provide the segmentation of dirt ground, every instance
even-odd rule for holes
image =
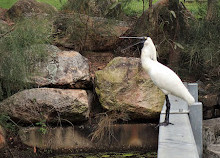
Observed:
[[[95,70],[96,71],[103,69],[114,57],[113,53],[111,52],[85,52],[81,53],[81,54],[88,59],[89,63],[91,76],[94,77]]]

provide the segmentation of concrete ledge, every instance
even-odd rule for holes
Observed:
[[[158,153],[158,158],[199,158],[199,157],[196,145],[191,127],[189,119],[188,114],[170,114],[170,122],[174,124],[175,125],[170,125],[165,127],[161,126],[159,129],[159,134]],[[161,113],[160,121],[162,122],[164,119],[165,115]]]
[[[171,104],[170,115],[170,122],[175,125],[170,125],[165,127],[161,126],[159,129],[158,152],[158,158],[202,158],[202,150],[203,152],[202,143],[202,103],[198,102],[198,83],[191,83],[189,84],[185,83],[185,85],[189,90],[195,99],[196,103],[189,107],[185,101],[175,96],[169,95],[169,99]],[[166,104],[165,102],[160,116],[160,122],[163,122],[165,117]]]

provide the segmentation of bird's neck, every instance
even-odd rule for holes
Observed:
[[[147,45],[149,46],[144,46],[141,51],[141,58],[149,58],[154,61],[157,61],[157,54],[156,49],[154,45]]]
[[[142,67],[148,72],[151,68],[152,64],[151,63],[156,61],[153,60],[148,56],[143,55],[145,54],[141,54],[141,59]]]

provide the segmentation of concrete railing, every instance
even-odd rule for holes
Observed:
[[[161,125],[159,129],[158,150],[158,158],[202,158],[202,150],[203,152],[202,143],[202,104],[198,100],[198,86],[195,82],[191,84],[185,84],[195,99],[196,103],[189,107],[185,101],[177,97],[170,95],[169,96],[170,101],[171,105],[170,116],[170,122],[175,125],[170,125],[165,127]],[[166,107],[164,103],[164,106],[160,116],[160,122],[164,121]]]

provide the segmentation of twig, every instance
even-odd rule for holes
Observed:
[[[7,149],[11,155],[12,157],[13,158],[14,158],[14,156],[10,149],[8,145],[7,144]]]

